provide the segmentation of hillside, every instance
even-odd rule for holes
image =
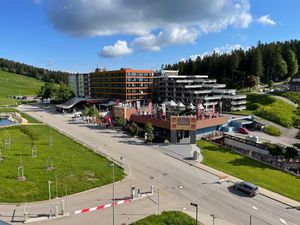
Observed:
[[[32,77],[43,81],[46,82],[50,82],[61,83],[59,82],[67,83],[68,79],[68,75],[71,73],[66,72],[50,70],[33,66],[18,62],[2,58],[0,58],[0,70],[16,74],[23,75],[28,77]]]
[[[230,52],[213,52],[212,54],[201,56],[200,55],[196,58],[190,58],[184,61],[178,62],[172,65],[163,65],[164,69],[179,70],[179,74],[193,75],[194,74],[207,74],[211,78],[217,79],[219,83],[225,83],[230,88],[234,88],[239,89],[252,87],[259,83],[271,85],[275,82],[289,81],[292,76],[298,73],[300,61],[300,40],[291,40],[291,41],[267,43],[263,44],[259,42],[256,47],[235,49]]]
[[[26,96],[32,96],[36,95],[38,91],[43,84],[44,83],[34,78],[27,77],[15,74],[2,71],[0,71],[0,106],[5,105],[11,105],[15,104],[16,100],[8,97],[9,96],[19,95]]]

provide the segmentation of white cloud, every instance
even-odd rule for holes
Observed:
[[[174,44],[194,43],[201,33],[218,32],[227,27],[232,26],[242,28],[247,28],[252,21],[249,0],[188,0],[188,4],[186,0],[109,0],[44,0],[46,4],[48,17],[51,24],[57,29],[67,34],[77,36],[90,36],[122,34],[127,34],[136,36],[134,43],[142,49],[157,51],[163,46]],[[158,32],[157,36],[154,32]]]
[[[251,47],[245,47],[240,44],[226,44],[226,45],[214,48],[211,52],[205,52],[201,54],[195,54],[190,56],[189,58],[194,61],[195,61],[198,57],[203,58],[206,56],[212,55],[214,53],[219,54],[223,54],[232,52],[232,51],[240,49],[245,50],[249,49]]]
[[[190,29],[174,27],[175,28],[169,28],[162,31],[156,36],[152,34],[147,35],[139,37],[134,40],[133,44],[139,48],[144,50],[159,51],[161,47],[174,44],[179,44],[194,43],[199,34],[198,30],[192,28]]]
[[[265,16],[261,16],[258,20],[258,22],[264,25],[276,25],[276,22],[275,21],[271,19],[269,15],[263,15]]]
[[[100,54],[101,56],[106,57],[119,57],[131,54],[133,50],[132,49],[128,47],[128,45],[126,41],[118,40],[114,45],[108,46],[104,46],[101,51]]]

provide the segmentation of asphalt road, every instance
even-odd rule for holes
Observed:
[[[46,112],[40,108],[26,105],[20,107],[20,109],[54,127],[85,143],[123,163],[129,175],[125,180],[116,185],[117,196],[121,198],[129,194],[129,185],[134,184],[143,191],[150,189],[150,185],[155,185],[156,195],[151,198],[136,201],[117,207],[116,224],[129,223],[157,211],[157,189],[160,189],[160,210],[186,210],[192,213],[195,209],[189,205],[191,201],[199,204],[200,218],[206,224],[212,224],[212,220],[209,220],[209,215],[214,214],[217,218],[215,224],[250,224],[250,216],[253,224],[263,225],[267,224],[278,225],[286,224],[291,225],[300,224],[300,211],[260,195],[252,198],[231,189],[229,184],[220,185],[215,182],[219,179],[213,175],[166,155],[161,152],[159,147],[145,145],[138,140],[119,132],[104,129],[100,129],[96,126],[79,123],[65,116],[51,112]],[[72,212],[78,209],[97,206],[101,202],[109,202],[111,193],[111,186],[105,187],[68,197],[68,210]],[[36,224],[112,224],[112,211],[108,209],[100,212],[73,216]],[[49,211],[49,201],[27,205],[28,212],[43,213]],[[0,205],[1,219],[8,221],[14,209],[19,206],[13,205]],[[23,208],[17,208],[16,218],[21,217]]]

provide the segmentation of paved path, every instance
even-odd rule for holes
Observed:
[[[23,106],[19,109],[25,111],[35,118],[42,118],[47,123],[83,142],[88,144],[95,149],[108,155],[114,159],[118,160],[122,157],[122,162],[130,176],[115,186],[119,197],[124,197],[129,192],[128,187],[133,183],[143,190],[148,190],[151,184],[156,187],[156,195],[150,198],[119,206],[116,210],[116,224],[129,223],[157,211],[157,187],[160,191],[160,210],[184,210],[192,213],[195,209],[190,206],[191,201],[199,204],[200,220],[207,224],[212,224],[211,213],[217,217],[215,224],[248,224],[251,215],[253,224],[263,225],[268,224],[281,225],[283,220],[290,225],[296,225],[300,220],[300,211],[261,195],[251,198],[233,190],[230,183],[218,184],[218,176],[190,165],[166,154],[159,147],[145,145],[140,141],[118,132],[99,128],[98,126],[88,125],[73,121],[68,118],[53,112],[45,112],[37,107]],[[83,208],[93,207],[100,204],[110,202],[111,186],[106,186],[95,190],[67,197],[68,209],[74,211]],[[82,214],[38,224],[111,224],[112,210],[103,210],[102,212]],[[1,205],[0,209],[1,215],[0,219],[10,221],[13,209],[17,209],[17,216],[22,215],[23,207],[14,205]],[[38,203],[33,203],[28,206],[29,211],[42,213],[48,210],[49,201]]]

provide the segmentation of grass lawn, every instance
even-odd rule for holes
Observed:
[[[208,142],[204,141],[198,141],[197,144],[203,151],[204,159],[202,163],[206,165],[231,175],[239,178],[253,183],[257,185],[278,193],[295,200],[300,201],[300,178],[273,168],[265,164],[259,162],[247,157],[242,156],[231,151]]]
[[[0,107],[0,113],[12,112],[16,112],[18,113],[24,118],[28,120],[28,123],[41,123],[41,122],[37,120],[25,113],[21,112],[14,108],[8,107]]]
[[[195,219],[186,214],[182,212],[176,211],[165,211],[167,212],[163,212],[159,215],[152,215],[131,224],[129,225],[195,225]]]
[[[261,117],[265,119],[273,122],[288,128],[292,128],[292,119],[294,112],[296,109],[295,107],[281,100],[276,98],[269,95],[261,94],[248,94],[247,97],[247,109],[240,112],[234,113],[235,114],[246,115],[253,114]]]
[[[272,93],[272,94],[284,97],[297,104],[300,105],[300,92],[274,92],[276,93]]]
[[[0,71],[0,105],[16,105],[17,101],[16,99],[8,98],[8,96],[20,95],[25,96],[31,96],[36,95],[38,91],[43,84],[44,83],[34,78],[18,75],[2,71]]]
[[[21,125],[7,128],[0,128],[0,146],[4,160],[0,162],[0,202],[30,202],[40,200],[46,200],[48,197],[48,180],[52,180],[52,196],[56,196],[55,187],[55,176],[58,176],[58,195],[62,197],[65,193],[72,194],[108,184],[112,182],[112,170],[110,161],[86,148],[71,139],[44,125],[26,126]],[[20,159],[24,167],[24,174],[26,177],[26,181],[17,181],[18,171],[18,167],[20,164]],[[121,180],[124,176],[123,168],[115,166],[115,181]],[[6,136],[11,136],[11,150],[4,149],[3,143]],[[32,159],[31,148],[33,140],[36,144],[38,157]],[[47,170],[49,158],[50,157],[53,162],[55,169],[51,171]],[[53,146],[48,146],[48,140],[50,132],[54,140]]]

